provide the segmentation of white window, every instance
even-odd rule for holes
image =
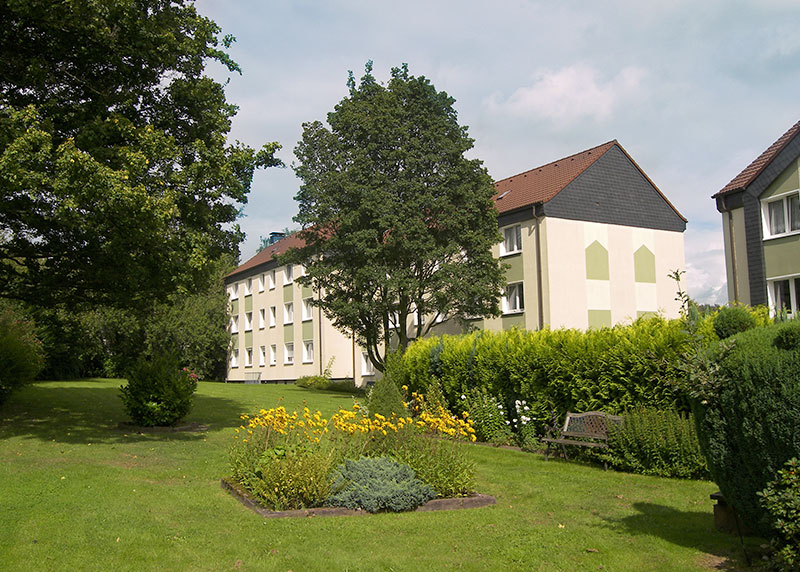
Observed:
[[[277,348],[276,344],[272,344],[271,346],[270,344],[269,357],[269,362],[271,366],[272,366],[276,365],[277,361]]]
[[[516,253],[521,251],[521,225],[513,225],[515,226],[508,227],[503,230],[503,241],[500,247],[500,255],[506,255]]]
[[[230,363],[230,367],[233,368],[237,368],[238,366],[238,349],[233,349],[231,352]]]
[[[284,352],[284,363],[289,365],[294,363],[294,346],[291,342],[289,343],[285,343]]]
[[[259,366],[262,367],[266,365],[266,346],[261,345],[259,349]]]
[[[302,320],[307,321],[312,319],[312,309],[311,298],[307,298],[302,300]]]
[[[266,318],[266,311],[264,308],[260,308],[262,309],[259,309],[259,329],[263,329],[265,328]]]
[[[284,285],[293,283],[293,265],[289,264],[285,266],[284,275]]]
[[[303,363],[313,363],[314,351],[313,345],[313,341],[303,341]]]
[[[271,328],[276,326],[276,317],[277,315],[276,306],[271,306],[269,310],[269,327],[272,327]]]
[[[399,328],[400,324],[400,319],[399,312],[393,312],[389,317],[389,328],[391,329],[395,329]]]
[[[249,278],[244,282],[244,295],[246,296],[251,295],[252,291],[252,280],[253,279]]]
[[[259,276],[258,285],[258,290],[259,292],[263,292],[265,288],[266,277],[263,273]]]
[[[268,275],[268,286],[270,290],[274,289],[275,288],[276,278],[276,274],[275,270],[272,270]]]
[[[288,302],[284,304],[284,324],[289,324],[293,323],[293,302]]]
[[[252,329],[252,312],[246,312],[245,315],[245,331],[251,331]]]
[[[762,212],[765,239],[786,234],[800,232],[800,194],[797,190],[781,195],[762,202]]]
[[[230,330],[231,334],[238,333],[238,316],[231,316]]]
[[[414,307],[412,311],[413,315],[413,324],[415,327],[421,325],[425,325],[426,321],[425,316],[423,315]]]
[[[245,367],[252,367],[252,363],[253,351],[252,347],[248,348],[246,348],[245,353]]]
[[[231,285],[230,290],[230,300],[234,300],[238,299],[238,283],[236,284]]]
[[[375,374],[374,366],[369,357],[367,352],[362,352],[362,376],[370,376]]]
[[[524,298],[523,283],[519,281],[518,283],[508,284],[505,291],[502,301],[503,313],[516,313],[524,311]]]
[[[776,314],[785,311],[789,317],[794,317],[800,309],[800,276],[797,277],[770,281],[768,286],[769,304],[774,310]]]

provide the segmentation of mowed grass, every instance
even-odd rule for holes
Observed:
[[[496,496],[498,505],[484,508],[444,512],[294,519],[264,519],[247,509],[221,488],[218,480],[227,474],[227,451],[240,414],[281,403],[290,409],[307,405],[328,414],[353,402],[350,395],[306,391],[291,385],[245,385],[200,383],[194,409],[185,422],[208,425],[207,431],[142,433],[127,428],[118,390],[121,380],[95,380],[39,383],[17,392],[0,410],[0,567],[4,570],[240,570],[319,571],[352,570],[546,570],[676,571],[745,569],[737,538],[714,531],[710,494],[718,489],[712,482],[663,479],[618,473],[583,464],[544,460],[540,455],[467,444],[477,464],[478,491]]]

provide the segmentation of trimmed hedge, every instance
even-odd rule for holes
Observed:
[[[790,323],[752,329],[737,335],[710,351],[710,362],[716,365],[705,383],[697,388],[696,399],[693,403],[701,443],[712,475],[727,500],[750,527],[766,536],[773,533],[769,517],[759,502],[757,493],[776,477],[786,461],[800,454],[800,348],[792,347],[792,328],[797,327]]]
[[[411,390],[424,393],[435,380],[440,383],[450,407],[455,410],[462,409],[460,395],[470,395],[476,387],[502,400],[505,411],[513,411],[516,400],[526,400],[533,421],[542,432],[553,411],[563,416],[566,411],[582,411],[601,410],[614,414],[641,407],[689,411],[688,400],[674,381],[682,377],[681,356],[689,347],[689,339],[682,322],[655,317],[639,319],[630,325],[583,332],[569,329],[532,331],[512,330],[501,332],[482,331],[460,336],[444,336],[418,340],[408,348],[396,373]]]

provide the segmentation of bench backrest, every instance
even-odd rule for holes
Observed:
[[[609,415],[603,412],[595,411],[590,412],[580,413],[568,412],[565,421],[564,427],[561,432],[564,436],[604,439],[608,439],[608,429],[609,423],[621,424],[624,419],[620,416]]]

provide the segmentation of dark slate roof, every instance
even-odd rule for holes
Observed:
[[[780,153],[800,132],[800,121],[795,124],[723,188],[714,195],[713,198],[732,192],[746,189],[772,162]]]

